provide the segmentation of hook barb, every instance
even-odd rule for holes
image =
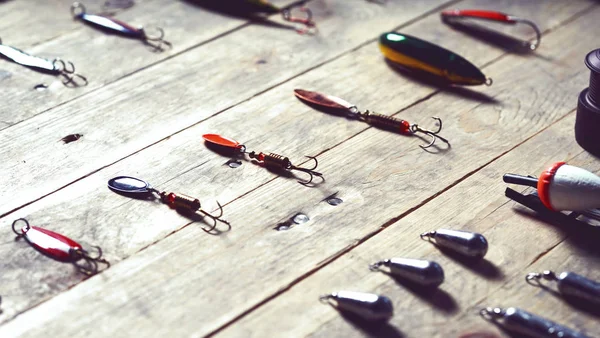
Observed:
[[[216,228],[217,224],[217,222],[221,222],[230,226],[231,224],[226,220],[220,218],[223,216],[223,207],[218,201],[216,202],[219,208],[219,213],[218,215],[214,215],[202,209],[198,210],[200,212],[204,215],[212,219],[213,223],[214,224],[210,227],[211,228],[205,231],[210,232]]]
[[[420,127],[416,124],[411,125],[411,132],[415,133],[419,132],[428,136],[432,139],[428,144],[424,145],[419,145],[422,149],[426,149],[434,145],[438,138],[447,144],[451,143],[445,138],[437,134],[443,129],[443,123],[440,117],[433,117],[431,118],[437,121],[437,130],[433,131],[433,130],[424,129]]]
[[[314,161],[314,166],[311,168],[304,168],[295,166],[291,166],[289,170],[295,170],[303,172],[308,174],[311,177],[307,180],[299,180],[297,181],[301,184],[306,185],[310,184],[313,180],[315,175],[322,178],[323,174],[315,171],[315,170],[318,166],[318,161],[316,157],[310,156],[305,156],[308,158]]]

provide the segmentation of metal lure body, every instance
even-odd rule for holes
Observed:
[[[448,144],[448,140],[438,135],[442,128],[442,120],[437,117],[431,117],[438,122],[438,128],[436,131],[421,128],[418,124],[411,124],[410,122],[392,116],[375,113],[368,110],[361,112],[357,106],[338,97],[301,89],[294,89],[295,96],[306,103],[329,109],[333,109],[344,112],[345,116],[351,118],[360,120],[379,128],[403,134],[410,135],[417,133],[423,133],[431,138],[430,143],[420,147],[424,149],[432,146],[438,138]]]
[[[595,304],[600,305],[600,283],[594,281],[578,274],[571,272],[563,272],[557,276],[554,272],[548,270],[541,273],[531,273],[526,276],[526,281],[531,284],[535,281],[540,285],[541,279],[557,282],[557,290],[564,296],[577,298],[581,300]]]
[[[460,85],[478,85],[485,84],[489,86],[492,82],[491,78],[486,78],[484,74],[474,65],[462,57],[448,50],[436,45],[409,35],[392,32],[381,34],[379,41],[379,46],[381,51],[387,59],[395,63],[410,69],[421,71],[440,77],[453,84]]]
[[[443,283],[444,279],[444,272],[442,268],[438,263],[431,261],[414,259],[400,258],[393,258],[391,259],[383,260],[370,265],[369,268],[374,271],[380,271],[382,266],[389,268],[389,273],[393,275],[425,287],[437,287]]]
[[[320,299],[322,302],[326,302],[330,304],[340,311],[352,313],[363,318],[363,319],[371,321],[388,321],[393,315],[393,305],[390,299],[387,297],[369,293],[346,291],[341,291],[321,296]]]
[[[162,45],[172,46],[171,44],[163,39],[164,37],[164,32],[161,28],[155,27],[159,34],[156,36],[149,36],[146,32],[143,27],[135,27],[117,19],[102,15],[90,14],[86,13],[86,9],[84,5],[76,1],[71,7],[71,12],[74,18],[82,21],[87,24],[105,31],[119,34],[127,37],[144,41],[147,44],[151,46],[156,50],[162,50]]]
[[[437,229],[439,230],[421,234],[421,239],[435,240],[435,244],[440,247],[453,251],[468,257],[477,258],[483,258],[487,252],[488,248],[488,243],[486,239],[483,235],[477,233],[462,231],[443,229]]]
[[[102,252],[99,247],[95,247],[98,251],[97,257],[91,257],[87,251],[83,249],[82,245],[75,241],[65,236],[55,232],[35,226],[31,226],[26,219],[21,218],[14,221],[11,228],[18,238],[24,238],[30,245],[43,254],[58,261],[73,263],[82,273],[89,275],[94,274],[98,272],[98,263],[102,263],[108,266],[110,265],[106,260],[102,258]],[[16,226],[19,221],[25,224],[21,229],[17,230]],[[83,259],[85,264],[77,263]]]
[[[31,55],[19,49],[2,44],[2,40],[0,38],[0,56],[1,56],[15,63],[29,68],[39,72],[50,74],[57,76],[63,76],[64,78],[62,82],[66,85],[71,84],[80,85],[75,82],[75,77],[80,79],[84,82],[83,86],[87,84],[87,79],[83,76],[75,73],[75,69],[74,64],[68,61],[66,62],[58,58],[51,60]]]
[[[582,333],[566,327],[549,320],[530,313],[518,308],[510,307],[506,309],[496,308],[490,308],[482,309],[480,313],[483,318],[501,325],[504,328],[510,331],[531,337],[538,338],[554,338],[558,337],[565,338],[590,338]]]

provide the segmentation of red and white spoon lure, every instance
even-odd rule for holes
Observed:
[[[392,116],[375,113],[368,110],[361,112],[357,106],[338,97],[301,89],[295,89],[294,93],[297,98],[310,105],[316,106],[327,109],[334,110],[337,112],[343,112],[346,117],[360,120],[379,128],[410,135],[418,133],[423,133],[431,138],[430,143],[419,146],[424,149],[432,147],[438,138],[449,145],[448,140],[438,134],[442,129],[442,120],[437,117],[431,117],[438,122],[438,127],[436,131],[421,128],[418,124],[411,124],[410,122]]]
[[[306,185],[310,184],[313,180],[314,176],[322,177],[321,173],[314,171],[318,166],[318,162],[316,158],[311,156],[305,156],[314,161],[314,166],[311,168],[304,168],[293,165],[289,158],[273,153],[265,153],[261,152],[257,153],[253,151],[248,153],[246,150],[246,146],[232,139],[216,134],[204,134],[203,138],[207,143],[208,146],[216,147],[220,150],[224,149],[233,151],[234,153],[241,154],[248,154],[249,157],[263,163],[269,169],[277,171],[289,171],[294,170],[303,172],[309,175],[309,179],[304,181],[298,180],[299,183]]]
[[[484,10],[477,10],[469,9],[463,10],[456,9],[452,10],[446,10],[441,13],[441,17],[444,22],[450,25],[453,25],[465,19],[475,19],[498,22],[511,25],[519,23],[526,24],[533,28],[536,34],[536,39],[532,42],[523,42],[532,50],[536,50],[541,41],[541,32],[535,23],[529,20],[517,17],[517,16],[506,14],[501,12]]]
[[[69,262],[75,265],[79,271],[87,275],[92,275],[98,272],[98,262],[110,266],[109,262],[102,258],[102,250],[98,247],[94,247],[98,252],[97,256],[93,257],[77,242],[65,236],[52,231],[35,226],[31,226],[27,220],[23,218],[19,218],[12,223],[12,231],[20,238],[25,238],[30,245],[43,254],[51,258],[64,262]],[[19,222],[25,223],[19,231],[16,227]],[[84,263],[79,262],[83,259]]]
[[[592,209],[600,208],[600,177],[584,169],[566,164],[565,162],[559,162],[554,164],[546,170],[537,178],[529,176],[524,176],[512,174],[505,174],[503,177],[503,182],[529,186],[536,188],[539,199],[545,207],[553,211],[584,211]]]

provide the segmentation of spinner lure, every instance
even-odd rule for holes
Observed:
[[[438,122],[438,127],[436,131],[421,128],[418,124],[411,124],[410,122],[390,116],[375,113],[368,110],[361,112],[355,105],[337,97],[300,89],[295,89],[294,94],[300,99],[306,102],[323,108],[335,110],[337,112],[341,112],[347,117],[363,121],[379,128],[394,131],[399,133],[413,135],[411,134],[421,133],[430,137],[430,143],[419,146],[424,149],[433,146],[438,138],[449,145],[449,141],[437,134],[442,130],[442,120],[437,117],[431,117]]]
[[[532,285],[546,287],[540,282],[543,280],[556,282],[557,289],[563,296],[576,298],[596,305],[600,305],[600,283],[575,273],[571,272],[564,272],[558,275],[551,271],[547,270],[540,273],[529,273],[526,277],[527,282]]]
[[[96,256],[92,256],[77,242],[65,236],[52,231],[35,226],[31,226],[25,218],[16,219],[12,224],[12,229],[18,238],[24,238],[30,245],[43,254],[54,259],[65,262],[69,262],[75,265],[81,273],[88,275],[92,275],[98,272],[98,263],[110,266],[109,262],[102,258],[102,251],[100,247],[94,246],[98,253]],[[24,224],[21,229],[17,229],[18,222]]]
[[[142,196],[152,198],[159,197],[160,201],[181,212],[188,213],[199,213],[212,219],[214,225],[206,231],[212,231],[217,225],[217,221],[230,225],[228,221],[221,219],[223,212],[221,204],[217,201],[219,209],[219,215],[213,215],[202,209],[200,201],[198,199],[182,194],[178,194],[171,192],[160,191],[154,188],[145,181],[134,177],[126,176],[119,176],[113,178],[108,181],[108,187],[115,192],[133,196]]]
[[[71,12],[74,18],[82,21],[85,23],[109,32],[120,34],[127,37],[141,40],[158,52],[163,50],[163,45],[170,47],[171,45],[168,41],[164,40],[164,32],[162,28],[156,27],[157,35],[148,35],[146,30],[142,27],[136,27],[110,17],[102,15],[88,14],[84,5],[78,2],[74,2],[71,7]]]
[[[505,309],[499,308],[485,308],[480,311],[480,315],[485,319],[499,325],[506,330],[528,337],[541,338],[553,338],[557,337],[566,338],[591,338],[582,333],[561,325],[554,322],[518,308],[510,307]]]
[[[309,175],[309,179],[304,181],[298,180],[299,183],[306,185],[311,183],[315,176],[322,177],[321,173],[314,171],[319,166],[316,157],[306,156],[308,158],[314,161],[314,166],[311,168],[304,168],[293,165],[289,158],[275,153],[251,152],[246,151],[246,146],[232,139],[215,134],[204,134],[203,138],[209,146],[214,146],[219,148],[233,151],[236,154],[247,154],[252,159],[264,164],[265,167],[271,170],[279,172],[284,171],[290,171],[294,170],[303,172]]]
[[[386,58],[392,62],[405,68],[430,74],[445,80],[451,84],[462,85],[479,85],[484,84],[490,86],[492,83],[492,79],[485,76],[480,69],[464,58],[457,54],[434,44],[409,35],[393,32],[389,32],[381,35],[379,41],[379,46],[381,51]]]
[[[300,5],[294,5],[284,8],[278,7],[266,0],[236,0],[242,8],[249,12],[266,14],[268,15],[281,13],[284,20],[292,23],[296,23],[304,26],[295,30],[300,34],[314,34],[316,31],[316,25],[312,18],[312,13],[310,9],[306,7],[305,8],[301,2]],[[306,17],[304,18],[296,17],[292,15],[292,10],[297,7],[299,11],[305,13]]]
[[[28,54],[23,51],[13,47],[2,44],[2,40],[0,38],[0,55],[7,59],[16,63],[34,70],[40,72],[62,77],[64,85],[76,87],[76,86],[87,85],[87,78],[75,72],[75,68],[72,62],[68,61],[66,62],[58,58],[51,60],[35,56]]]
[[[510,198],[536,211],[573,211],[588,217],[596,219],[600,219],[600,198],[600,177],[584,169],[566,164],[565,162],[559,162],[554,164],[542,173],[539,178],[512,174],[505,174],[503,177],[504,182],[521,185],[530,186],[536,188],[536,192],[525,196],[509,188],[506,189],[506,195]],[[540,201],[542,205],[540,210]]]
[[[473,19],[498,22],[504,24],[515,25],[521,23],[529,26],[535,31],[536,37],[535,42],[523,41],[523,44],[531,50],[535,50],[539,45],[541,41],[541,33],[536,24],[529,20],[517,17],[518,16],[511,15],[496,11],[478,10],[469,9],[465,10],[460,10],[457,9],[453,10],[447,10],[442,12],[441,15],[442,21],[450,25],[460,24],[464,19]]]

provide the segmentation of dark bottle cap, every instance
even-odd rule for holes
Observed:
[[[579,145],[589,152],[596,156],[600,156],[600,49],[589,52],[585,59],[585,64],[591,71],[589,88],[584,89],[579,96],[575,128],[575,137]]]

